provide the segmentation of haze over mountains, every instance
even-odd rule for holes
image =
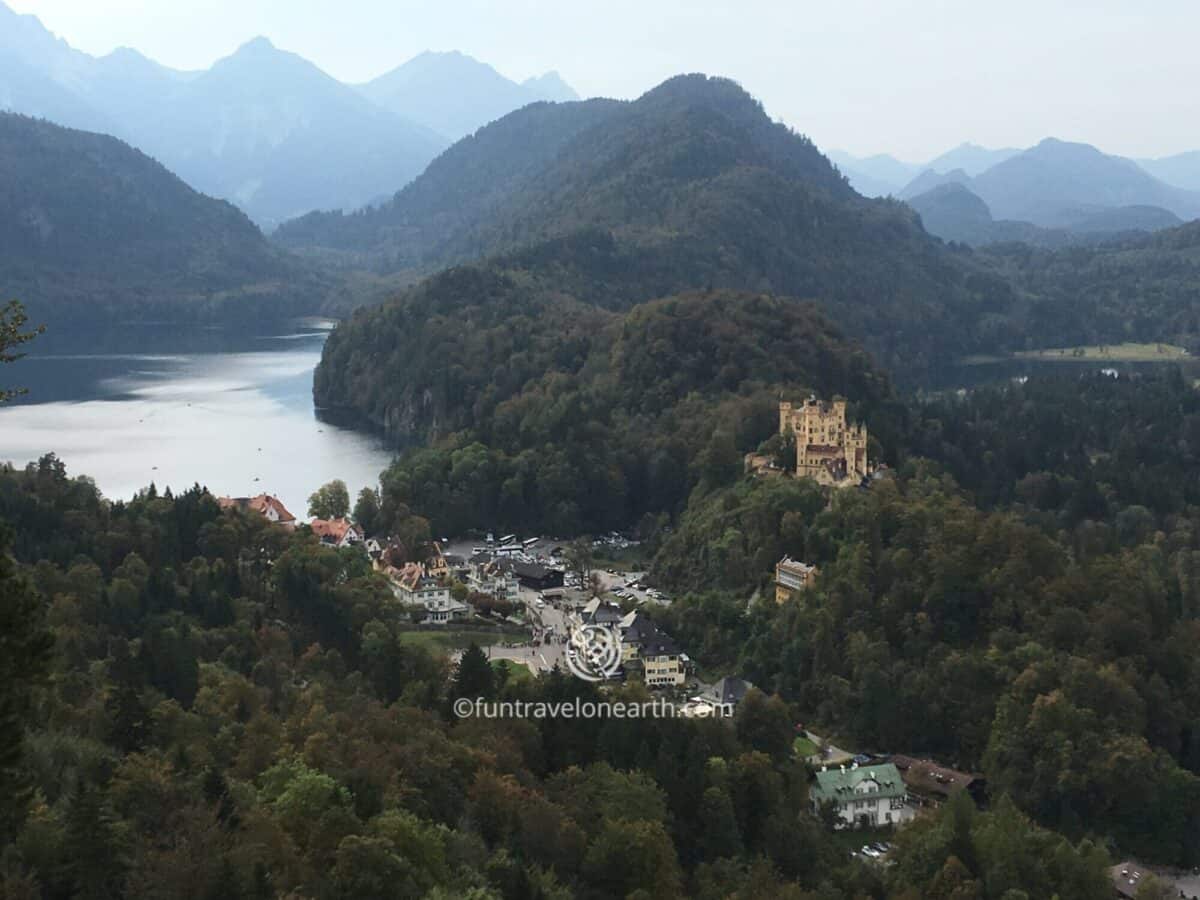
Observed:
[[[1200,217],[1200,192],[1182,186],[1200,182],[1200,152],[1140,163],[1104,153],[1089,145],[1048,138],[1026,150],[990,150],[970,144],[962,145],[923,166],[912,166],[882,154],[860,160],[841,152],[832,156],[853,185],[867,196],[891,195],[907,201],[922,214],[926,227],[937,236],[977,245],[1017,239],[1046,246],[1092,241],[1128,231],[1151,231]],[[1150,173],[1148,168],[1176,179],[1176,184]]]
[[[360,92],[378,105],[408,120],[421,123],[445,138],[456,140],[474,131],[479,127],[529,103],[542,100],[562,102],[580,99],[555,71],[519,84],[502,76],[492,67],[456,51],[443,53],[426,52],[360,87]],[[447,101],[447,86],[454,86],[459,94],[452,103]]]
[[[424,54],[360,89],[337,81],[301,57],[275,48],[266,38],[256,38],[203,72],[172,71],[125,47],[99,58],[80,52],[48,32],[35,17],[18,15],[0,2],[0,108],[41,117],[63,125],[113,134],[156,158],[198,190],[236,203],[257,221],[267,226],[315,209],[355,208],[390,194],[415,176],[455,139],[512,110],[536,100],[575,98],[573,92],[554,72],[519,85],[464,54]]]
[[[128,49],[97,59],[56,40],[34,19],[1,10],[0,63],[17,76],[3,85],[9,105],[40,103],[131,143],[11,119],[14,146],[0,175],[0,228],[29,253],[4,257],[0,281],[37,309],[119,316],[166,310],[184,319],[223,308],[237,314],[347,312],[456,265],[474,265],[489,277],[463,283],[565,295],[594,307],[615,311],[679,292],[727,289],[813,299],[887,366],[918,374],[964,354],[1132,336],[1195,345],[1197,324],[1187,313],[1176,272],[1192,266],[1197,231],[1171,228],[1200,214],[1200,193],[1169,185],[1126,160],[1085,145],[1048,140],[1024,152],[962,145],[913,175],[901,201],[864,198],[810,140],[775,121],[733,80],[696,75],[674,77],[632,101],[527,102],[533,98],[570,99],[572,92],[554,73],[519,85],[460,53],[427,53],[363,86],[344,86],[302,58],[256,38],[205,72],[173,72]],[[971,253],[930,236],[981,246],[1014,241],[1049,250],[1121,238],[1122,255],[1092,258],[1094,272],[1119,257],[1122,267],[1107,277],[1122,292],[1073,296],[1075,258]],[[197,191],[232,197],[266,221],[304,213],[281,224],[270,244],[250,222]],[[1163,311],[1158,320],[1130,314],[1121,326],[1113,309],[1129,312],[1126,291],[1135,289]],[[880,156],[868,164],[881,179],[907,176],[905,164]],[[157,250],[141,219],[156,222],[173,246]],[[62,249],[84,243],[90,228],[107,254]],[[1171,229],[1162,243],[1146,243],[1143,232]],[[425,165],[452,134],[469,132]]]
[[[1154,231],[1200,217],[1200,193],[1178,188],[1156,179],[1130,160],[1102,153],[1089,145],[1047,139],[1030,149],[1008,158],[973,177],[961,169],[939,174],[927,169],[899,194],[921,213],[930,231],[944,238],[978,245],[1014,239],[1052,246],[1131,231]],[[966,194],[979,200],[972,203]]]

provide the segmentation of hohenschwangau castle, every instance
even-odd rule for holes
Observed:
[[[858,484],[868,474],[867,431],[862,423],[846,424],[846,399],[834,398],[829,404],[812,397],[797,405],[784,401],[780,403],[780,434],[794,433],[796,448],[796,476],[809,477],[823,485],[838,486]]]

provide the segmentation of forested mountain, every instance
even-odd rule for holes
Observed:
[[[1024,294],[1037,298],[1029,309],[1029,322],[1041,334],[1054,334],[1064,347],[1125,340],[1174,342],[1194,350],[1200,347],[1200,222],[1191,222],[1182,226],[1096,245],[1050,251],[1017,245],[993,246],[983,254]]]
[[[283,227],[277,235],[287,246],[332,249],[370,260],[387,272],[414,266],[421,270],[499,252],[510,253],[500,268],[529,270],[561,282],[559,288],[584,300],[615,308],[686,290],[711,287],[760,290],[818,300],[849,334],[863,339],[887,366],[901,358],[911,370],[963,352],[985,340],[978,329],[984,313],[1017,314],[1016,301],[1005,283],[929,238],[905,205],[861,199],[809,141],[767,118],[760,105],[732,82],[693,75],[672,79],[632,103],[605,101],[527,108],[487,128],[448,151],[429,171],[385,205],[353,215],[314,215]],[[1015,341],[1011,324],[998,319],[988,345]],[[526,148],[541,147],[531,165]]]
[[[515,203],[578,135],[604,123],[621,107],[616,101],[593,100],[559,105],[534,104],[513,113],[454,144],[429,165],[424,173],[383,205],[354,212],[315,212],[282,225],[273,235],[274,240],[292,248],[325,248],[342,252],[386,270],[482,255],[494,249],[494,238],[473,237],[494,216]]]
[[[0,113],[0,284],[7,295],[21,298],[36,321],[169,315],[197,318],[219,311],[232,317],[266,315],[277,309],[295,310],[314,285],[304,268],[268,242],[246,216],[230,204],[197,193],[155,161],[111,137],[68,129],[15,114]]]
[[[436,518],[438,527],[456,534],[487,520],[507,528],[571,533],[612,528],[679,509],[696,483],[741,470],[741,454],[777,430],[779,391],[844,393],[873,411],[887,408],[891,389],[864,354],[808,303],[725,292],[691,294],[640,304],[627,313],[610,312],[565,296],[550,283],[539,284],[521,273],[464,267],[436,276],[403,300],[360,313],[332,333],[313,385],[318,406],[344,409],[367,418],[402,446],[423,446],[383,476],[386,506],[408,505]]]
[[[456,140],[497,119],[532,102],[547,101],[566,102],[580,99],[554,72],[519,83],[510,80],[488,65],[459,52],[425,52],[360,87],[360,91],[373,102],[410,121],[418,123],[451,140]]]
[[[673,78],[631,103],[600,100],[520,111],[458,144],[424,175],[385,204],[352,216],[312,216],[279,229],[278,239],[289,245],[339,247],[374,253],[389,267],[445,264],[496,253],[593,225],[635,234],[677,231],[704,198],[687,195],[740,187],[737,177],[775,176],[845,201],[855,198],[852,191],[810,142],[768,119],[759,104],[732,82],[695,75]],[[487,176],[501,183],[453,220],[446,215]],[[544,151],[529,153],[534,144],[545,144]]]

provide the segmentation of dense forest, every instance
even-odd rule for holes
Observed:
[[[1200,348],[1200,221],[1175,228],[1092,247],[1073,247],[1051,252],[1016,243],[992,247],[981,253],[1019,291],[1033,299],[1029,311],[1029,324],[1059,347],[1128,341],[1168,341],[1196,351]]]
[[[985,814],[960,803],[900,834],[892,870],[851,861],[805,808],[808,775],[790,754],[794,710],[779,698],[752,692],[733,723],[710,720],[451,720],[447,704],[457,696],[548,700],[595,697],[595,687],[554,673],[534,681],[507,679],[472,649],[454,671],[420,643],[408,642],[389,590],[356,549],[336,550],[238,511],[225,512],[199,487],[173,498],[149,489],[130,502],[111,503],[49,456],[23,470],[0,470],[0,513],[11,554],[0,555],[4,616],[1,767],[5,788],[0,884],[4,897],[88,897],[621,898],[625,897],[792,898],[1042,897],[1093,900],[1106,883],[1104,849],[1086,840],[1075,845],[1038,827],[1006,801]]]
[[[1131,377],[1068,373],[906,401],[814,306],[769,296],[711,292],[667,298],[620,313],[544,293],[527,319],[528,292],[469,267],[447,274],[464,289],[427,299],[445,309],[386,308],[432,324],[395,349],[397,362],[431,368],[406,427],[432,443],[407,455],[383,477],[381,529],[419,540],[492,514],[505,523],[639,521],[657,582],[674,590],[675,603],[653,614],[709,674],[737,673],[758,684],[733,720],[455,720],[450,705],[459,697],[553,700],[596,697],[594,686],[557,674],[517,679],[470,648],[456,667],[413,633],[389,586],[356,549],[337,550],[238,510],[223,511],[203,488],[111,503],[52,456],[0,474],[0,591],[3,597],[0,775],[6,797],[0,877],[5,896],[634,898],[1094,898],[1109,890],[1105,866],[1123,855],[1187,867],[1200,863],[1200,520],[1193,472],[1200,447],[1200,395],[1178,370]],[[795,721],[811,722],[861,750],[928,754],[987,776],[992,803],[978,811],[965,798],[897,833],[891,867],[850,859],[843,842],[806,811],[810,773],[790,752]],[[773,444],[780,391],[845,392],[873,432],[872,454],[892,464],[871,486],[831,492],[801,479],[743,476],[740,451]],[[772,564],[785,553],[819,565],[817,584],[800,600],[779,605],[768,598]],[[644,698],[632,684],[617,696]]]
[[[512,114],[452,148],[385,206],[352,215],[320,214],[279,229],[275,239],[328,259],[331,252],[385,271],[408,270],[426,273],[447,265],[500,257],[482,267],[549,285],[584,302],[620,309],[676,293],[714,288],[773,293],[817,300],[847,333],[863,341],[883,364],[914,373],[967,353],[1020,346],[1021,300],[1004,279],[926,234],[912,210],[901,203],[860,198],[810,140],[769,119],[758,102],[730,80],[693,75],[674,77],[630,104],[607,101],[536,107]]]
[[[626,314],[612,313],[544,291],[531,296],[529,285],[466,266],[433,280],[406,305],[392,305],[338,328],[315,379],[318,405],[340,398],[412,448],[381,479],[387,520],[412,508],[433,519],[437,533],[460,533],[479,526],[569,534],[604,531],[679,512],[698,483],[721,484],[741,474],[742,454],[777,431],[780,392],[800,398],[810,392],[848,395],[886,435],[890,416],[904,416],[886,378],[812,306],[768,296],[717,292],[668,298],[641,305]]]
[[[983,770],[991,784],[1040,821],[1069,835],[1100,835],[1125,851],[1170,863],[1200,863],[1200,675],[1193,650],[1200,635],[1200,511],[1194,472],[1200,447],[1200,393],[1175,370],[1154,376],[1059,375],[932,400],[916,407],[902,464],[868,490],[839,492],[830,500],[804,481],[743,479],[695,498],[673,532],[661,535],[655,577],[688,593],[664,614],[669,630],[717,670],[734,670],[798,703],[864,747],[882,751],[906,748]],[[747,604],[746,596],[767,585],[773,562],[786,553],[819,565],[818,584],[798,605]]]

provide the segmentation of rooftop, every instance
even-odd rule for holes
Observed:
[[[811,791],[813,799],[819,802],[834,800],[842,804],[855,797],[867,794],[898,799],[905,796],[905,786],[895,765],[887,763],[877,765],[828,768],[817,773],[816,782]]]
[[[959,790],[966,789],[978,780],[980,776],[939,765],[931,760],[914,758],[902,755],[893,755],[890,760],[896,767],[905,783],[914,790],[930,794],[937,794],[947,797]]]

